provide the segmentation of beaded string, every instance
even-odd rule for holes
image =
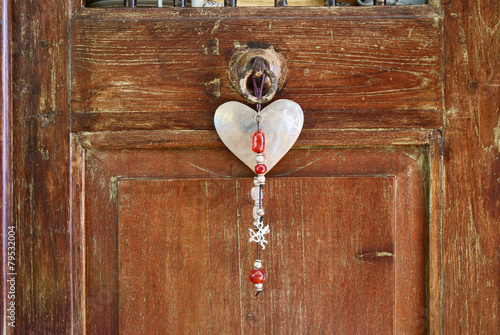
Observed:
[[[256,289],[256,296],[263,291],[263,283],[267,277],[262,267],[262,262],[259,256],[260,246],[264,250],[267,243],[265,239],[264,235],[269,233],[269,225],[264,227],[264,211],[262,204],[263,187],[265,183],[265,174],[267,170],[264,160],[263,152],[265,151],[265,135],[260,128],[260,122],[262,121],[261,110],[261,104],[256,104],[257,114],[255,118],[257,125],[257,130],[252,137],[252,150],[257,154],[256,161],[255,171],[257,175],[254,179],[254,186],[251,193],[254,204],[253,212],[254,224],[254,229],[249,229],[250,235],[249,242],[256,242],[257,246],[257,251],[256,260],[254,263],[254,268],[249,275],[250,280],[254,285]],[[252,75],[255,97],[262,98],[263,85],[265,80],[265,75],[263,72],[261,79],[260,87],[258,86],[256,76]]]

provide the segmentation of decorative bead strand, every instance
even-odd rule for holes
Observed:
[[[253,214],[254,224],[254,229],[249,229],[250,237],[249,242],[255,242],[262,247],[263,251],[267,243],[264,235],[269,233],[269,225],[265,226],[263,222],[265,212],[262,206],[262,190],[264,182],[259,181],[260,176],[254,178],[254,186],[252,189],[252,198],[254,201]],[[264,180],[265,182],[265,177],[263,176]]]
[[[256,154],[256,162],[255,171],[257,175],[254,179],[254,186],[251,193],[254,204],[253,212],[254,224],[254,229],[249,229],[250,235],[250,242],[257,242],[257,258],[254,264],[254,268],[249,275],[250,280],[254,285],[258,294],[262,292],[264,282],[266,275],[263,269],[261,269],[262,263],[259,257],[259,249],[261,246],[264,251],[267,242],[264,235],[269,233],[269,225],[265,226],[263,222],[265,212],[262,206],[263,187],[265,183],[265,173],[267,172],[267,168],[265,164],[263,164],[265,160],[263,154],[265,150],[265,135],[260,129],[260,120],[257,118],[258,129],[252,137],[252,149]]]
[[[254,117],[257,124],[257,131],[253,134],[251,143],[252,151],[257,153],[255,171],[257,175],[254,179],[254,186],[252,189],[252,198],[254,201],[253,215],[254,221],[254,229],[249,229],[250,233],[250,242],[257,242],[257,256],[254,264],[254,268],[249,275],[250,280],[254,285],[257,291],[256,296],[263,291],[263,282],[265,281],[266,275],[262,267],[262,263],[259,257],[259,248],[265,249],[266,242],[264,235],[269,233],[269,226],[264,226],[264,210],[262,206],[263,187],[265,183],[265,174],[267,171],[267,167],[264,163],[265,159],[263,155],[265,148],[265,134],[261,131],[260,124],[262,120],[261,109],[261,105],[257,103],[257,115]],[[255,96],[261,98],[265,77],[264,73],[261,78],[260,87],[257,86],[257,81],[254,75],[253,80]]]

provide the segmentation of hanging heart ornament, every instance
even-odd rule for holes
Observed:
[[[296,141],[302,129],[304,118],[302,109],[298,104],[290,100],[284,99],[280,99],[270,104],[261,111],[260,129],[264,132],[265,136],[266,148],[263,154],[266,163],[268,173],[290,149]],[[255,154],[252,150],[250,143],[253,135],[257,130],[257,112],[250,107],[239,102],[231,101],[223,104],[216,110],[214,118],[215,125],[218,135],[231,152],[235,155],[253,171],[255,167]]]

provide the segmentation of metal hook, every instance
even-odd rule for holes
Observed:
[[[240,77],[239,84],[239,88],[242,95],[249,103],[258,104],[262,104],[268,102],[273,98],[276,93],[278,89],[278,82],[276,76],[269,68],[266,64],[265,60],[259,57],[257,57],[252,64],[250,69],[246,70]],[[248,81],[253,74],[256,78],[260,78],[264,75],[268,78],[270,82],[267,89],[267,93],[263,97],[258,97],[251,93],[248,88]]]
[[[249,42],[236,50],[231,57],[228,69],[228,75],[233,88],[245,98],[250,104],[261,104],[269,102],[283,85],[286,79],[286,65],[283,56],[272,46],[268,44],[260,42]],[[258,78],[262,78],[263,90],[261,98],[256,96],[256,92],[252,92],[252,77]]]

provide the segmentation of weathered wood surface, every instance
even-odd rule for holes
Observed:
[[[71,170],[70,219],[69,228],[71,231],[71,256],[69,260],[71,268],[72,300],[71,308],[72,318],[71,331],[75,334],[87,334],[85,326],[86,309],[85,298],[85,289],[86,267],[82,265],[85,264],[85,234],[84,236],[85,227],[82,219],[85,213],[85,209],[83,197],[86,193],[84,181],[85,163],[84,158],[85,152],[80,144],[76,135],[71,134],[71,148]]]
[[[443,306],[442,293],[443,267],[442,263],[443,259],[442,249],[443,227],[443,178],[443,143],[442,132],[436,129],[430,137],[429,150],[429,174],[427,183],[429,198],[429,206],[428,210],[429,224],[428,230],[429,234],[428,277],[428,288],[429,296],[427,309],[429,329],[429,334],[444,334],[448,333],[443,329]]]
[[[307,9],[287,8],[260,13],[253,8],[228,8],[228,12],[208,12],[192,10],[143,11],[84,9],[72,21],[72,131],[85,131],[139,129],[213,129],[212,115],[216,108],[227,100],[243,100],[230,86],[227,77],[227,61],[237,45],[250,41],[264,41],[277,47],[287,59],[288,72],[286,84],[276,98],[290,98],[302,105],[307,115],[305,128],[388,128],[392,127],[439,128],[442,124],[442,87],[441,82],[442,60],[440,19],[429,6],[416,6],[424,8],[396,12],[394,17],[376,16],[369,10],[352,9],[351,16],[344,17],[330,8],[311,8]],[[318,14],[313,19],[306,16]]]
[[[224,145],[215,131],[165,130],[161,131],[132,131],[110,132],[80,133],[78,137],[83,148],[115,148],[119,149],[136,148],[199,147],[223,147]],[[294,146],[295,147],[350,146],[360,145],[369,146],[416,145],[425,145],[430,143],[433,136],[433,131],[379,129],[375,130],[303,130]]]
[[[85,306],[82,299],[85,288],[85,271],[82,244],[81,217],[81,199],[73,196],[72,235],[68,225],[69,174],[68,93],[68,45],[67,41],[68,13],[77,9],[68,10],[66,1],[40,2],[22,0],[13,2],[14,116],[12,120],[13,134],[13,205],[12,220],[18,231],[19,259],[17,303],[18,334],[35,333],[68,333],[72,330],[70,299],[75,298],[74,333],[85,333]],[[444,170],[444,189],[445,211],[442,250],[434,246],[442,231],[434,225],[430,227],[430,273],[443,261],[443,279],[434,272],[430,279],[430,294],[439,294],[443,286],[443,304],[439,298],[429,301],[431,331],[455,334],[497,334],[499,328],[499,289],[500,275],[498,218],[499,180],[499,72],[499,8],[497,2],[489,1],[474,2],[444,0],[444,37],[445,89],[446,127],[444,131],[444,168],[431,163],[431,176]],[[98,121],[70,121],[75,130],[190,128],[191,124],[210,131],[206,123],[178,120],[179,125],[161,124],[160,114],[172,114],[170,110],[157,110],[156,121],[148,124],[146,113],[137,128],[132,127],[135,119],[125,119],[122,129],[118,118],[106,124],[105,115],[113,115],[107,110],[97,113],[87,110],[73,111],[101,115]],[[425,6],[396,6],[390,9],[362,9],[366,20],[377,18],[387,21],[413,17],[426,27],[433,13]],[[370,109],[353,111],[368,114],[364,121],[352,120],[346,123],[353,128],[365,125],[369,128],[380,128],[377,124],[394,121],[386,127],[393,127],[400,121],[410,127],[439,128],[440,106],[424,123],[411,123],[408,118],[393,119],[393,114],[407,112],[399,105],[382,121],[369,120]],[[199,10],[155,11],[153,15],[173,21],[185,18],[229,18],[258,17],[258,12],[250,10],[244,15],[236,10],[227,9],[227,14]],[[114,21],[131,18],[150,21],[154,10],[134,11],[84,11],[79,12],[75,25],[97,20]],[[345,19],[359,19],[359,8],[339,8],[323,10],[309,12],[326,20]],[[81,183],[73,182],[72,190],[75,195],[88,190],[83,189],[80,146],[76,142],[73,147],[73,177]],[[105,138],[93,137],[84,145],[101,147],[118,146],[118,136],[113,145]],[[414,101],[416,112],[431,114],[432,99],[425,102]],[[434,31],[428,30],[432,50],[436,49],[435,41],[441,28],[439,18]],[[320,127],[328,132],[327,121],[317,116],[310,128]],[[331,112],[350,114],[350,110],[342,111],[339,101],[330,101]],[[73,269],[74,297],[71,292],[70,263],[72,254],[78,267]],[[304,11],[287,11],[288,18],[304,18]],[[147,146],[143,138],[131,138],[131,146]],[[431,157],[439,157],[439,146],[431,143]],[[214,25],[199,35],[206,41]],[[430,212],[431,223],[439,218],[439,213]],[[222,86],[222,93],[232,98],[229,88]],[[200,109],[191,115],[202,115],[201,103],[194,102]],[[441,187],[435,178],[430,184],[433,189]],[[77,239],[70,254],[70,236]],[[207,112],[221,97],[207,104]],[[303,163],[306,156],[296,157],[296,163]],[[385,113],[384,109],[373,111],[373,116]],[[213,71],[223,80],[220,67]],[[342,118],[337,118],[332,128],[338,127]],[[419,137],[413,135],[408,138],[419,143]],[[268,11],[261,20],[270,20]],[[441,203],[431,200],[434,209]],[[352,132],[348,141],[356,142]],[[389,156],[385,164],[394,165]],[[350,161],[353,168],[360,162]],[[432,61],[428,67],[436,66]]]
[[[290,178],[269,180],[265,188],[266,218],[272,228],[269,247],[262,252],[264,267],[268,274],[263,295],[257,299],[248,277],[255,255],[255,245],[248,243],[248,229],[252,222],[249,190],[252,185],[251,179],[174,180],[125,180],[119,182],[119,237],[120,333],[131,334],[161,333],[168,329],[181,333],[213,333],[310,334],[315,333],[394,334],[396,274],[394,256],[395,225],[394,208],[394,179],[390,177],[380,178],[347,177],[343,178]],[[343,204],[354,202],[358,203],[353,211]],[[374,252],[378,252],[386,257],[377,257]],[[321,203],[321,211],[314,204]]]
[[[446,126],[444,132],[445,196],[445,216],[443,234],[444,275],[443,282],[444,314],[444,328],[448,334],[500,334],[500,111],[500,1],[457,1],[447,0],[442,3],[445,15],[445,92]]]
[[[71,317],[70,234],[68,222],[69,218],[69,152],[68,107],[69,95],[68,48],[67,30],[68,24],[68,2],[64,0],[42,1],[21,0],[12,2],[13,105],[12,134],[13,138],[12,155],[13,173],[12,222],[16,226],[18,247],[17,260],[16,327],[8,330],[16,334],[67,334],[71,328]]]
[[[212,118],[216,108],[212,111],[198,112],[139,112],[123,113],[109,112],[75,113],[71,114],[71,131],[76,132],[118,131],[131,130],[160,130],[164,129],[185,130],[208,130],[215,129]],[[396,116],[393,112],[381,111],[360,111],[330,112],[311,112],[306,105],[302,105],[305,114],[304,129],[317,130],[339,129],[346,128],[356,129],[407,128],[417,128],[438,129],[442,127],[444,117],[438,112],[428,112],[417,110],[399,111]]]
[[[153,327],[172,327],[192,331],[218,329],[226,333],[247,332],[280,333],[346,332],[353,330],[358,333],[425,333],[427,320],[426,309],[426,195],[427,153],[418,146],[395,149],[374,148],[340,149],[324,148],[292,150],[273,170],[266,192],[269,223],[274,225],[273,242],[264,252],[264,261],[270,274],[266,293],[256,301],[246,275],[256,250],[246,244],[252,204],[249,195],[252,172],[224,148],[148,150],[122,150],[88,149],[81,164],[82,173],[76,175],[78,184],[82,175],[85,215],[72,223],[77,227],[85,227],[85,238],[74,240],[86,252],[74,258],[76,267],[85,269],[85,287],[79,286],[86,301],[86,329],[88,333],[125,331],[150,333]],[[199,308],[202,300],[211,299],[211,309]],[[191,306],[190,313],[177,314],[182,308],[179,298],[185,306]],[[223,317],[210,318],[212,309],[219,310]],[[220,233],[213,231],[207,224],[220,224]],[[372,257],[376,251],[391,254],[387,257]],[[196,278],[208,270],[214,275]],[[145,315],[159,322],[146,322]],[[304,157],[315,163],[304,165]],[[133,309],[137,311],[137,318],[131,318]],[[179,307],[175,312],[169,304]]]

